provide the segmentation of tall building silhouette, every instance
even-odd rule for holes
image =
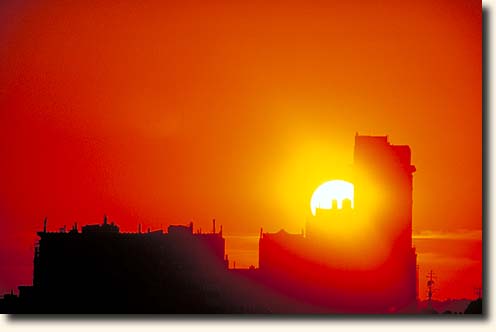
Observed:
[[[399,305],[405,305],[417,298],[417,274],[416,251],[412,244],[413,177],[416,168],[411,163],[411,148],[406,145],[394,145],[389,143],[387,136],[361,136],[357,134],[355,138],[354,160],[355,174],[355,205],[363,220],[367,220],[380,230],[377,239],[385,249],[386,258],[384,268],[390,277],[386,279],[391,290],[404,294],[396,297]]]

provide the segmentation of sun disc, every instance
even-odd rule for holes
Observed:
[[[332,180],[324,183],[319,186],[314,192],[311,199],[311,207],[312,215],[316,216],[316,209],[332,209],[332,204],[333,200],[336,200],[338,209],[342,209],[342,204],[344,199],[349,199],[351,202],[351,206],[354,207],[354,186],[352,183],[342,180]]]

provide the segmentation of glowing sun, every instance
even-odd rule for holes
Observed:
[[[338,210],[342,208],[342,203],[345,198],[351,200],[351,206],[354,207],[354,185],[349,182],[341,180],[332,180],[324,183],[317,187],[312,196],[311,201],[311,207],[312,215],[316,216],[316,209],[332,209],[332,201],[335,200],[337,201]]]

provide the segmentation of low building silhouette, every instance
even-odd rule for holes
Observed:
[[[33,308],[49,311],[92,312],[217,312],[221,290],[221,280],[228,266],[225,254],[225,241],[220,231],[206,234],[193,233],[193,223],[188,226],[169,226],[167,234],[160,230],[143,233],[120,233],[118,227],[113,223],[108,224],[106,216],[102,225],[85,225],[80,233],[75,225],[70,232],[38,232],[39,241],[35,251],[33,291]]]

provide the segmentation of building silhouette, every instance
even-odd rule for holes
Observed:
[[[80,233],[75,224],[69,232],[38,232],[39,242],[35,249],[33,289],[34,296],[31,304],[35,309],[50,312],[64,311],[77,312],[216,312],[221,291],[220,282],[228,265],[225,254],[225,241],[221,232],[203,233],[193,233],[193,223],[187,226],[173,225],[168,227],[167,234],[161,230],[135,233],[120,233],[118,227],[113,223],[108,224],[106,216],[102,225],[85,225]]]
[[[466,314],[482,314],[482,309],[483,305],[482,302],[482,298],[479,298],[475,300],[469,303],[469,304],[464,312]]]

